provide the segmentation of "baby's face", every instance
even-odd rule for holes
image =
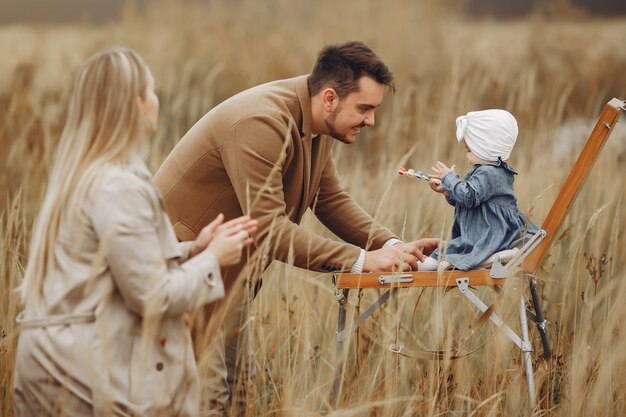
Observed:
[[[463,141],[464,146],[467,152],[466,155],[466,160],[469,165],[472,166],[476,164],[481,162],[481,159],[476,156],[467,145],[465,141]]]

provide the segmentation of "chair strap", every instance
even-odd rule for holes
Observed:
[[[365,321],[389,299],[392,290],[398,290],[398,288],[392,288],[381,295],[378,299],[356,318],[356,325],[366,337],[374,343],[391,352],[407,357],[426,360],[454,360],[468,356],[476,352],[486,345],[487,341],[474,349],[462,353],[459,349],[445,350],[415,350],[406,348],[403,344],[397,343],[389,343],[382,340],[365,326]],[[470,338],[474,336],[485,324],[495,308],[495,302],[490,307],[477,318],[472,326],[472,332],[464,341],[459,344],[461,346],[466,344]],[[340,304],[354,315],[356,315],[356,308],[344,298]],[[356,328],[352,327],[337,335],[338,338],[344,339],[347,332],[350,332]]]

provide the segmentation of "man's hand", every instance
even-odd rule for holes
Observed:
[[[413,250],[412,254],[418,252],[423,256],[418,258],[421,262],[434,251],[438,247],[440,243],[440,239],[434,238],[424,238],[412,242],[406,243],[401,244],[408,248],[413,248],[408,250]]]
[[[363,271],[404,271],[417,270],[417,262],[422,261],[439,246],[439,239],[421,239],[414,242],[397,244],[391,247],[366,252]]]

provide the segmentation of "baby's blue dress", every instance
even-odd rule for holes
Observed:
[[[526,230],[526,216],[517,208],[517,200],[513,190],[514,175],[518,173],[501,159],[491,164],[475,165],[462,181],[456,172],[449,173],[442,179],[442,186],[448,194],[447,201],[455,207],[454,221],[451,240],[447,242],[444,258],[458,270],[468,270],[475,267],[497,252],[511,248],[518,244],[527,233],[534,234],[539,230],[538,226],[531,222]],[[431,256],[439,259],[438,249]]]

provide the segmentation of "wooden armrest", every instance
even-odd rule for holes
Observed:
[[[449,270],[441,272],[432,271],[416,272],[395,273],[387,272],[379,272],[356,274],[334,274],[336,289],[377,288],[395,288],[400,287],[404,288],[415,287],[457,287],[456,278],[469,278],[471,286],[492,285],[502,285],[505,279],[495,279],[490,277],[490,269],[481,269],[468,271],[454,270]],[[385,277],[396,282],[387,283],[385,284],[381,283],[381,277]]]

